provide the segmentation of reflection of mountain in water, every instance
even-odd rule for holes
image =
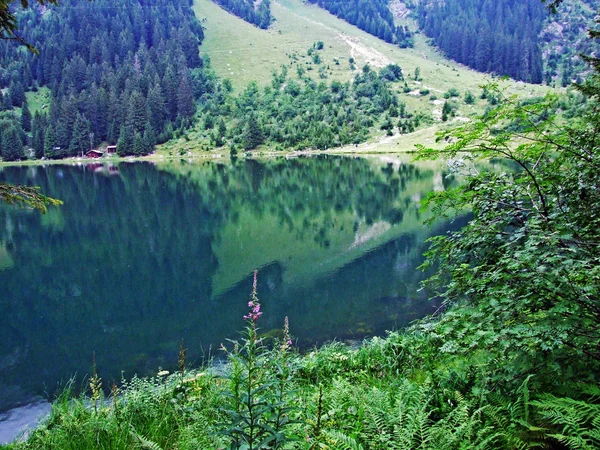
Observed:
[[[174,364],[181,337],[197,360],[210,344],[217,345],[227,337],[235,337],[242,324],[253,269],[260,268],[259,292],[265,311],[262,329],[280,328],[285,314],[290,317],[293,331],[304,345],[333,338],[379,333],[427,313],[432,308],[414,291],[421,276],[416,270],[429,229],[423,228],[415,198],[433,189],[435,169],[395,161],[391,163],[349,158],[296,159],[263,162],[240,161],[232,165],[208,163],[193,165],[177,162],[158,167],[148,164],[121,164],[117,171],[61,166],[30,168],[5,168],[0,175],[5,181],[39,184],[44,192],[64,200],[64,205],[43,216],[31,211],[0,208],[0,318],[0,385],[19,386],[28,393],[51,389],[75,373],[87,374],[95,350],[101,376],[108,382],[124,374],[143,373]]]

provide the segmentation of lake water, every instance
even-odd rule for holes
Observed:
[[[179,345],[183,338],[192,365],[207,356],[219,356],[218,346],[228,338],[236,338],[243,324],[254,269],[258,269],[258,293],[265,313],[258,323],[264,333],[275,334],[282,328],[285,315],[289,317],[291,330],[302,349],[331,340],[357,340],[403,326],[437,308],[417,286],[424,276],[418,269],[428,237],[446,231],[450,225],[424,226],[419,201],[430,191],[444,189],[454,182],[439,165],[418,165],[400,157],[353,158],[329,157],[189,163],[185,161],[107,165],[93,163],[76,166],[10,167],[0,170],[0,181],[37,185],[47,194],[65,201],[63,206],[50,209],[46,215],[0,205],[0,442],[11,440],[18,428],[45,409],[43,399],[51,396],[75,375],[77,387],[90,371],[94,351],[100,376],[106,384],[137,374],[146,375],[176,366]]]

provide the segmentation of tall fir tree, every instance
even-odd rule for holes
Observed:
[[[79,114],[78,114],[74,125],[71,140],[69,146],[69,154],[72,156],[81,156],[91,149],[90,146],[90,137],[91,129],[89,121]]]
[[[133,130],[129,127],[123,125],[120,130],[119,137],[117,143],[117,154],[120,156],[127,156],[133,154]]]
[[[45,123],[45,116],[44,118],[37,112],[32,122],[31,130],[32,134],[32,145],[34,152],[35,158],[40,159],[44,156],[44,145]]]
[[[251,150],[255,148],[260,145],[263,141],[263,133],[255,114],[251,113],[247,121],[243,136],[243,145],[246,150]]]
[[[132,150],[132,154],[136,156],[140,156],[145,154],[146,153],[146,149],[143,137],[141,133],[135,133]]]
[[[45,130],[43,152],[45,157],[52,159],[56,158],[54,149],[56,146],[56,136],[54,128],[50,123]]]
[[[11,102],[11,106],[20,107],[26,99],[24,87],[21,81],[13,81],[10,85],[9,90],[9,94]]]
[[[194,96],[189,77],[183,76],[179,84],[177,95],[177,110],[179,115],[185,118],[189,118],[193,116],[195,112]]]
[[[2,156],[3,160],[8,161],[15,161],[20,160],[24,158],[23,145],[21,138],[21,134],[15,125],[11,125],[7,128],[6,128],[2,134]]]
[[[144,153],[147,154],[152,153],[157,142],[156,135],[150,122],[147,122],[145,127],[143,136],[144,148]]]
[[[32,118],[30,110],[27,101],[23,102],[21,117],[21,126],[24,132],[30,132],[31,130],[31,124]]]

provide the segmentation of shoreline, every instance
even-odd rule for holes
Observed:
[[[57,165],[86,165],[92,163],[98,163],[102,164],[111,163],[156,162],[187,159],[188,160],[221,160],[230,158],[229,152],[213,151],[208,152],[177,155],[167,155],[154,153],[149,155],[139,156],[99,158],[68,158],[52,160],[42,160],[0,161],[0,169],[4,167],[17,167]],[[240,152],[236,157],[239,159],[248,159],[275,158],[282,157],[291,158],[305,156],[334,155],[341,156],[396,155],[397,154],[410,155],[416,153],[416,150],[401,150],[395,151],[387,149],[383,151],[366,150],[358,151],[351,149],[338,148],[333,150],[311,150],[289,151],[276,151],[272,150],[264,151],[256,150],[249,152]]]

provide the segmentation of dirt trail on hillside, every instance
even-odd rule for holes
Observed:
[[[351,37],[338,31],[338,35],[350,48],[350,55],[355,59],[359,57],[366,60],[370,65],[379,68],[384,67],[392,63],[392,61],[384,55],[373,48],[365,45],[361,42],[359,38]]]
[[[349,48],[349,53],[351,57],[355,59],[359,58],[365,60],[365,62],[374,67],[380,68],[392,63],[392,61],[380,52],[373,48],[363,43],[361,39],[357,37],[350,36],[340,31],[321,22],[310,19],[286,8],[278,2],[273,3],[286,10],[299,18],[323,28],[336,34],[340,40],[344,42]]]

